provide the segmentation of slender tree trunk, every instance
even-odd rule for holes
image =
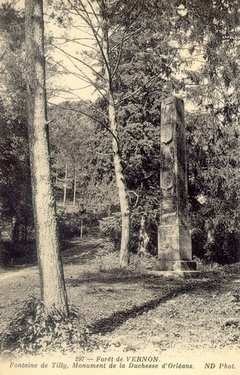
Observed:
[[[55,180],[55,184],[57,187],[58,179],[57,172],[57,168],[55,169],[56,173]]]
[[[80,237],[82,240],[83,236],[83,218],[81,218],[80,221]]]
[[[68,167],[66,162],[65,170],[65,174],[64,187],[63,202],[63,206],[67,205],[66,204],[67,190],[67,185],[68,171]]]
[[[99,8],[99,13],[94,11],[90,0],[85,1],[79,0],[78,3],[80,6],[78,12],[78,6],[74,7],[74,8],[85,23],[91,28],[94,37],[99,49],[103,62],[105,70],[105,86],[108,103],[108,111],[109,125],[112,136],[112,144],[116,181],[119,193],[119,199],[121,212],[122,226],[121,246],[120,253],[120,267],[126,267],[129,263],[130,230],[131,215],[127,189],[122,167],[118,136],[118,127],[116,122],[115,107],[112,84],[112,77],[109,60],[109,44],[108,33],[109,21],[106,16],[106,10],[110,5],[111,2],[107,1],[97,1]],[[95,22],[92,22],[92,14],[99,25],[98,29],[95,29]],[[93,13],[88,11],[88,5],[92,7]],[[101,22],[99,24],[100,17],[102,18]]]
[[[112,141],[112,146],[114,154],[113,158],[114,162],[115,173],[117,186],[118,187],[120,207],[121,211],[121,220],[122,224],[121,233],[121,238],[120,259],[119,264],[121,268],[127,267],[129,263],[129,258],[130,236],[130,223],[131,217],[128,196],[125,180],[123,173],[119,151],[117,142],[114,137]],[[117,136],[117,128],[115,118],[115,110],[114,106],[110,101],[109,106],[109,116],[111,129],[113,133]]]
[[[108,32],[107,27],[103,31],[104,36],[103,45],[103,49],[105,57],[106,71],[106,83],[108,102],[108,112],[110,128],[113,136],[112,141],[113,157],[117,187],[118,187],[122,226],[121,231],[121,238],[120,259],[120,263],[119,261],[120,268],[124,268],[128,266],[129,262],[130,233],[131,217],[130,207],[127,189],[125,179],[123,172],[120,153],[119,146],[119,141],[118,128],[116,120],[115,105],[113,94],[112,83],[112,79],[110,70],[109,59]]]
[[[75,207],[76,203],[76,198],[77,182],[77,178],[76,169],[74,166],[74,179],[73,194],[73,204]]]
[[[139,234],[138,254],[139,256],[148,254],[147,253],[147,248],[149,241],[149,237],[146,231],[146,219],[144,213],[141,218]]]
[[[54,307],[68,316],[68,308],[62,264],[60,255],[57,228],[55,204],[50,173],[50,162],[48,138],[46,102],[45,73],[44,43],[43,4],[43,0],[25,0],[25,21],[26,43],[27,90],[28,118],[29,143],[32,181],[32,190],[36,241],[38,256],[39,270],[41,286],[41,294],[46,309],[50,312]]]
[[[18,242],[19,240],[19,219],[16,217],[15,216],[13,223],[14,221],[14,224],[12,232],[12,242]]]

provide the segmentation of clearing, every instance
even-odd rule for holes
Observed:
[[[80,314],[90,328],[93,334],[102,339],[104,344],[101,350],[106,352],[167,353],[203,353],[240,352],[240,280],[239,276],[240,264],[212,268],[210,271],[203,270],[196,278],[171,277],[157,276],[148,272],[145,266],[148,262],[133,255],[129,270],[122,271],[117,268],[118,262],[118,253],[105,254],[101,249],[100,240],[96,238],[74,239],[68,245],[67,249],[62,252],[67,290],[69,301],[79,308]],[[0,331],[5,328],[13,315],[23,304],[26,299],[31,296],[39,297],[39,282],[38,269],[35,265],[31,267],[16,267],[0,273],[1,288],[0,293]]]

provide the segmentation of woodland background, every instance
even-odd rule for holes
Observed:
[[[157,228],[161,195],[159,187],[160,160],[159,135],[161,100],[172,94],[184,98],[187,138],[189,209],[193,241],[193,255],[205,260],[223,263],[235,262],[239,256],[239,12],[238,1],[202,1],[138,2],[131,5],[126,2],[110,1],[106,12],[111,32],[108,66],[112,69],[111,85],[119,133],[119,150],[132,216],[130,249],[137,253],[141,221],[144,217],[144,230],[150,239],[146,250],[156,255]],[[109,238],[109,247],[118,250],[121,238],[119,196],[117,191],[111,143],[103,81],[104,71],[108,68],[83,28],[83,20],[76,9],[77,2],[49,2],[45,7],[46,38],[45,42],[47,69],[47,91],[52,178],[57,204],[60,236],[62,240],[96,230],[100,219],[100,232]],[[26,110],[26,88],[24,10],[18,10],[10,3],[2,3],[0,11],[1,48],[1,108],[0,112],[1,140],[0,186],[1,190],[1,227],[3,243],[1,250],[2,263],[6,264],[17,258],[32,260],[34,255],[32,242],[34,238]],[[92,84],[98,94],[95,101],[84,100],[84,89],[79,100],[72,87],[66,95],[66,86],[61,88],[61,81],[72,77],[86,82],[86,86]],[[66,57],[56,60],[56,53],[59,49]],[[90,17],[97,17],[89,7]],[[71,99],[61,101],[63,95]]]

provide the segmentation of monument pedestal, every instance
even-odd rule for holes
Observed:
[[[177,272],[196,271],[196,262],[194,261],[167,261],[159,260],[156,265],[155,271],[172,271]]]
[[[191,246],[191,238],[189,228],[185,225],[180,225],[176,223],[172,225],[167,225],[161,224],[158,229],[158,255],[157,270],[162,271],[192,271],[196,270],[196,262],[192,261]]]
[[[190,229],[189,231],[187,191],[186,145],[185,136],[184,113],[183,101],[175,97],[171,97],[164,100],[161,107],[161,155],[160,186],[162,194],[160,213],[160,224],[158,230],[158,255],[157,270],[162,271],[185,271],[196,270],[196,263],[192,261],[192,247]]]

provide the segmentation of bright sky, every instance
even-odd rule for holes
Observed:
[[[88,99],[93,101],[98,97],[98,93],[94,89],[94,87],[85,82],[81,77],[82,73],[78,70],[79,66],[83,70],[83,74],[85,73],[92,78],[91,72],[82,65],[71,57],[71,62],[65,54],[56,48],[53,56],[55,61],[57,61],[75,74],[68,74],[56,76],[51,82],[56,88],[61,87],[63,90],[55,97],[50,98],[50,101],[57,103],[66,100],[77,100],[82,99],[86,100]],[[53,21],[49,22],[49,17],[46,17],[45,28],[45,34],[46,38],[50,34],[56,38],[62,37],[65,31],[66,36],[71,40],[66,43],[63,39],[55,39],[54,44],[59,42],[59,47],[65,50],[69,54],[82,59],[79,53],[83,48],[78,44],[77,39],[82,38],[81,42],[87,45],[91,45],[91,42],[87,39],[88,35],[83,30],[85,29],[65,29],[55,26]],[[22,9],[25,5],[25,0],[11,0],[17,9]],[[200,64],[196,57],[195,66],[193,64],[190,69],[193,70],[199,68]],[[7,2],[4,0],[0,0],[0,4]],[[194,61],[194,54],[190,56]],[[183,77],[183,72],[178,73]],[[181,9],[181,13],[186,10]],[[73,92],[68,92],[70,88]],[[200,53],[197,50],[195,54]]]
[[[86,99],[94,101],[98,96],[93,87],[88,84],[81,79],[72,74],[67,75],[60,75],[51,82],[56,88],[59,87],[63,88],[63,91],[57,96],[50,100],[55,103],[65,100],[73,100]],[[72,41],[62,47],[70,54],[75,55],[79,47],[76,42],[74,44],[74,38],[80,37],[84,38],[83,31],[79,32],[78,35],[74,32],[68,31],[68,33]],[[64,33],[64,29],[53,25],[54,23],[45,22],[45,34],[46,38],[50,33],[54,37],[60,37]],[[73,72],[78,72],[69,61],[69,60],[64,53],[56,50],[54,54],[54,60],[59,61],[70,70]],[[10,3],[15,4],[15,9],[23,9],[25,5],[25,0],[11,0]],[[8,0],[0,0],[0,5],[6,2]],[[72,93],[69,93],[69,87],[72,91]],[[88,76],[91,73],[87,72]],[[89,41],[85,42],[89,44]]]

